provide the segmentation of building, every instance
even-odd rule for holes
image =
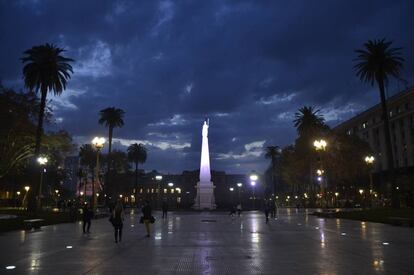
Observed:
[[[394,164],[395,168],[406,168],[414,166],[414,86],[413,86],[387,99],[390,123],[391,139],[393,148]],[[350,134],[355,134],[368,143],[375,154],[375,171],[379,172],[387,170],[386,151],[385,143],[383,122],[381,117],[382,113],[381,105],[377,104],[354,117],[340,124],[334,128],[334,131]]]
[[[138,184],[137,197],[138,200],[146,199],[150,200],[159,207],[161,201],[167,201],[171,209],[180,208],[190,208],[195,202],[197,191],[196,186],[199,179],[199,170],[193,171],[184,171],[180,174],[160,174],[155,171],[140,175]],[[250,184],[249,175],[239,174],[227,174],[222,171],[213,171],[211,173],[211,179],[214,184],[214,193],[217,206],[218,209],[229,209],[231,206],[241,202],[244,209],[252,209],[254,204],[256,208],[260,207],[260,202],[263,198],[263,185],[259,179],[258,183],[254,188]],[[132,201],[126,198],[135,193],[132,187],[130,190],[124,190],[124,202]],[[157,175],[163,177],[157,181]],[[255,198],[255,204],[252,202]]]

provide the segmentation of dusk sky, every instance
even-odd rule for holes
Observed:
[[[0,79],[4,86],[19,90],[23,89],[21,56],[26,49],[49,42],[66,49],[65,55],[74,59],[74,73],[61,97],[49,97],[56,121],[47,128],[55,130],[63,128],[70,132],[78,144],[89,142],[96,135],[107,136],[107,129],[97,123],[99,110],[113,106],[125,110],[125,126],[114,131],[114,147],[123,150],[132,143],[144,143],[148,149],[148,159],[142,168],[172,173],[199,168],[202,124],[205,117],[210,117],[209,137],[212,169],[235,173],[245,173],[252,170],[265,171],[269,161],[264,159],[264,147],[272,145],[285,146],[295,141],[296,133],[292,122],[295,111],[306,104],[318,107],[331,127],[379,102],[378,89],[359,82],[353,70],[354,50],[361,47],[368,39],[386,38],[394,41],[395,46],[403,47],[404,67],[401,75],[410,85],[414,85],[414,15],[414,1],[223,1],[87,1],[0,0]],[[389,95],[405,88],[404,82],[392,81],[389,85]]]

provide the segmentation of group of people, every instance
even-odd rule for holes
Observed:
[[[109,220],[112,225],[114,229],[114,233],[115,243],[122,242],[122,235],[123,225],[125,218],[125,213],[123,205],[121,200],[118,200],[114,207],[110,207],[111,214]],[[142,209],[141,207],[142,215],[139,222],[145,225],[146,232],[146,236],[150,238],[150,224],[155,222],[155,219],[152,215],[152,209],[148,200],[145,200]],[[91,221],[94,216],[94,213],[90,205],[86,203],[82,208],[83,212],[82,214],[83,226],[83,234],[90,233]],[[163,217],[166,217],[168,208],[167,205],[163,206]]]

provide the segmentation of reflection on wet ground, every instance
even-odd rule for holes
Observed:
[[[114,244],[112,227],[107,219],[95,220],[92,226],[92,234],[83,235],[80,223],[66,224],[44,227],[40,231],[32,232],[19,231],[1,234],[0,239],[3,251],[0,256],[0,273],[21,274],[80,274],[84,273],[101,274],[169,274],[173,273],[186,274],[374,274],[382,273],[409,274],[414,268],[414,229],[364,222],[334,219],[320,219],[306,214],[305,210],[280,209],[276,218],[266,225],[264,215],[260,212],[246,212],[240,217],[229,217],[228,213],[212,212],[185,212],[169,213],[168,218],[162,219],[160,213],[156,213],[157,220],[152,229],[152,236],[146,239],[143,225],[139,224],[139,215],[134,213],[128,214],[124,226],[124,234],[122,243]]]

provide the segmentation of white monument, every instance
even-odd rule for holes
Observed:
[[[197,190],[197,196],[196,196],[194,208],[199,210],[206,209],[210,210],[216,208],[215,200],[214,195],[214,186],[211,180],[210,161],[209,155],[208,134],[209,121],[208,119],[204,121],[202,132],[202,144],[201,157],[200,168],[199,181],[196,186]]]

